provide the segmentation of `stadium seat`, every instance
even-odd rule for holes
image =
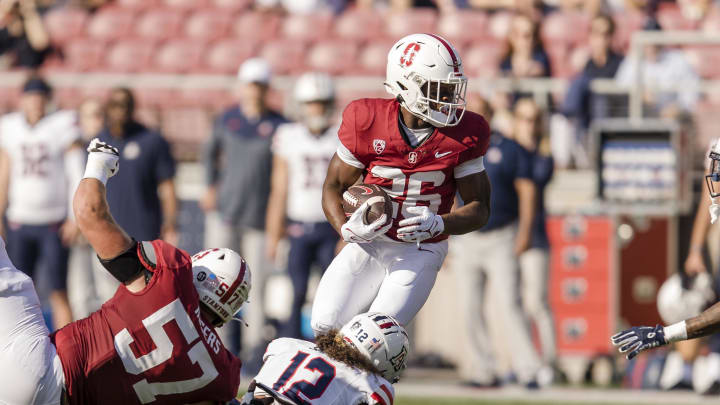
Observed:
[[[480,12],[462,11],[463,12],[449,13],[444,15],[439,19],[437,30],[439,34],[452,42],[457,48],[459,43],[475,40],[488,36],[489,18],[487,13]]]
[[[395,42],[389,40],[387,41],[374,41],[366,45],[361,51],[357,59],[358,66],[364,74],[384,76],[386,74],[387,56],[390,49]]]
[[[663,30],[689,30],[698,28],[700,21],[694,21],[686,19],[682,14],[677,4],[673,3],[661,2],[658,8],[656,16],[659,23]]]
[[[218,111],[228,107],[234,103],[235,99],[231,88],[225,89],[199,88],[187,88],[178,91],[178,97],[179,105],[186,107],[192,107],[209,109],[214,111]]]
[[[498,12],[493,14],[490,18],[488,29],[490,36],[496,39],[505,41],[510,31],[511,21],[512,23],[513,14],[509,12]]]
[[[253,3],[253,0],[212,0],[211,3],[212,6],[217,9],[224,10],[227,12],[233,13],[245,10]]]
[[[333,16],[329,14],[310,14],[308,15],[288,15],[282,22],[282,32],[284,37],[296,40],[305,40],[309,41],[327,38],[329,35],[333,20]]]
[[[232,74],[236,73],[241,63],[246,59],[255,55],[258,47],[257,43],[245,40],[233,39],[226,39],[215,43],[210,49],[204,59],[204,68],[210,72],[215,73]]]
[[[181,143],[198,145],[202,143],[209,137],[212,126],[211,116],[209,112],[201,108],[174,108],[161,110],[161,131],[166,138],[171,143]]]
[[[97,69],[102,61],[106,46],[103,42],[89,39],[78,39],[67,44],[63,49],[63,56],[64,64],[63,68],[69,71],[78,71],[82,72]]]
[[[144,86],[137,86],[132,89],[134,95],[140,108],[172,108],[181,105],[179,98],[179,92],[174,89],[163,88]]]
[[[276,37],[278,33],[280,21],[277,15],[265,13],[249,12],[239,16],[233,24],[233,35],[239,39],[243,39],[268,41]]]
[[[585,14],[577,12],[555,12],[546,17],[543,21],[540,34],[544,44],[549,45],[555,44],[560,42],[570,46],[586,43],[589,32],[590,18]]]
[[[357,45],[351,42],[340,40],[328,41],[321,42],[312,47],[307,53],[306,64],[307,68],[317,71],[322,71],[331,74],[352,73],[356,73],[358,69],[356,62],[358,51]]]
[[[342,14],[336,21],[334,27],[334,33],[337,38],[347,39],[357,41],[366,41],[377,37],[383,35],[383,24],[382,17],[377,13],[370,11],[349,11]]]
[[[200,66],[203,55],[207,45],[205,42],[191,41],[183,39],[169,41],[160,48],[155,57],[153,65],[153,69],[160,72],[173,73],[187,73],[192,71]]]
[[[65,109],[76,109],[83,100],[82,93],[78,88],[74,87],[55,87],[53,90],[53,100],[60,108]]]
[[[159,0],[114,0],[114,4],[119,7],[124,8],[140,11],[153,8],[157,6]]]
[[[136,13],[131,10],[111,6],[100,9],[91,19],[87,28],[87,34],[90,38],[102,40],[114,40],[126,36],[132,32],[132,28],[135,22]]]
[[[615,22],[616,30],[614,41],[614,46],[624,53],[628,48],[630,44],[630,38],[634,32],[641,29],[645,23],[646,18],[642,13],[632,12],[626,12],[622,13],[618,13],[613,16]]]
[[[185,17],[182,11],[170,9],[152,9],[141,15],[135,26],[134,34],[139,37],[154,40],[162,40],[177,37],[181,30]]]
[[[88,19],[88,13],[84,10],[80,8],[70,7],[53,8],[44,15],[44,24],[53,43],[60,45],[67,43],[70,40],[81,37],[83,35]]]
[[[192,11],[197,10],[201,10],[205,8],[209,5],[209,0],[162,0],[162,4],[168,8],[173,8]]]
[[[275,74],[284,74],[301,72],[304,68],[304,61],[307,45],[302,41],[296,41],[288,39],[266,42],[261,48],[260,57],[266,59],[271,66]]]
[[[478,44],[466,50],[462,55],[462,59],[464,66],[465,74],[470,76],[491,77],[495,76],[499,70],[500,59],[505,45],[499,41],[485,41],[481,44]]]
[[[142,40],[124,40],[118,42],[112,46],[106,56],[104,65],[107,70],[115,72],[141,72],[149,67],[154,54],[155,46],[152,41]]]
[[[411,9],[402,13],[390,13],[387,17],[385,23],[385,31],[387,36],[396,40],[404,36],[415,33],[430,32],[435,32],[435,27],[437,18],[437,14],[433,10],[421,9]]]
[[[720,46],[716,45],[708,45],[706,46],[689,46],[684,49],[688,61],[702,78],[709,79],[720,79]]]
[[[232,22],[232,15],[226,11],[206,10],[202,10],[193,13],[186,23],[184,31],[186,37],[196,39],[210,41],[227,36]]]
[[[377,80],[377,87],[373,89],[363,90],[358,90],[348,89],[339,91],[337,95],[335,107],[339,112],[343,111],[350,102],[362,98],[391,98],[392,96],[383,89],[382,80]]]

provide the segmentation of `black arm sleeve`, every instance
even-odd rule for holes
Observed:
[[[146,268],[138,255],[138,251],[144,247],[133,238],[133,244],[125,251],[113,258],[109,259],[103,259],[98,256],[98,258],[105,269],[113,275],[116,279],[122,283],[127,283],[134,280],[140,275],[144,275],[147,283],[152,275],[152,271]]]

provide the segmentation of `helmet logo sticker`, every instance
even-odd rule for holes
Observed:
[[[406,347],[403,346],[401,351],[395,356],[390,359],[391,364],[392,364],[395,371],[399,371],[403,369],[405,365],[405,359],[407,355],[407,351]]]
[[[197,280],[200,282],[204,281],[206,278],[206,273],[202,271],[197,274]]]
[[[373,142],[373,147],[377,155],[382,154],[382,153],[385,149],[386,145],[385,141],[381,139],[374,139]]]
[[[407,45],[404,51],[402,56],[400,58],[400,64],[408,67],[412,65],[414,58],[416,54],[420,49],[420,45],[414,42]]]

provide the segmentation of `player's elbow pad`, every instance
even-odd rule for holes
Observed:
[[[126,250],[114,258],[108,259],[103,259],[98,257],[103,267],[119,281],[122,283],[126,283],[134,280],[139,276],[150,272],[142,263],[138,256],[138,243],[133,239],[132,245]]]

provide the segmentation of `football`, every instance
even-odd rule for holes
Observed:
[[[392,203],[390,198],[385,191],[378,186],[373,184],[368,184],[360,183],[352,186],[343,193],[343,207],[346,217],[350,217],[355,210],[367,201],[369,202],[370,208],[363,219],[364,224],[369,224],[375,221],[383,214],[387,215],[388,222],[392,220]]]

